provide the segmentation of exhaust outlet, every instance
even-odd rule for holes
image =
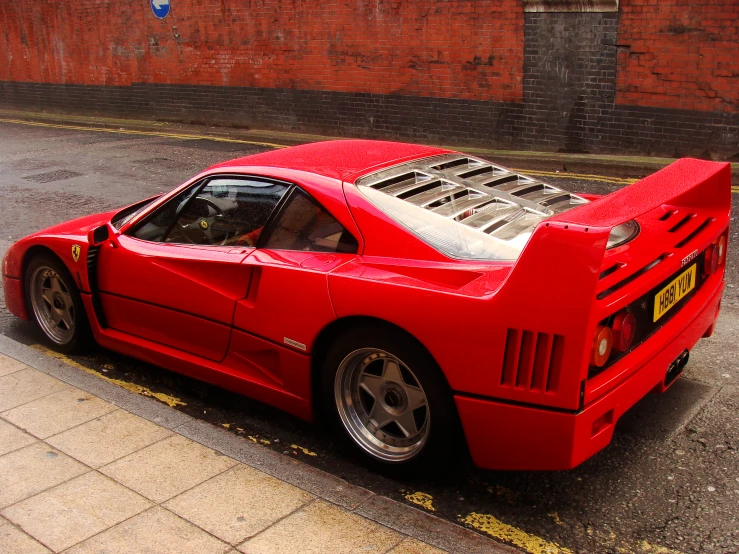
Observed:
[[[668,366],[664,382],[666,387],[668,386],[680,375],[687,364],[689,359],[689,351],[685,350]]]

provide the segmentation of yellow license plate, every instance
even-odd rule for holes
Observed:
[[[653,321],[656,322],[686,295],[695,288],[696,268],[696,264],[693,265],[673,280],[655,295],[654,306]]]

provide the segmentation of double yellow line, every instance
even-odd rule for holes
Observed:
[[[519,171],[528,175],[561,178],[570,178],[593,181],[598,181],[612,183],[622,185],[629,185],[638,181],[638,179],[628,178],[620,178],[589,174],[578,174],[566,172],[552,172],[537,170],[533,170],[517,168],[510,168],[514,171]]]
[[[149,136],[185,140],[208,140],[216,142],[231,143],[266,147],[278,149],[287,148],[288,145],[267,142],[253,141],[206,135],[183,133],[171,133],[156,131],[145,131],[119,128],[115,129],[110,128],[92,127],[67,124],[60,124],[30,121],[4,118],[0,118],[0,122],[14,124],[90,132],[97,132],[130,135]],[[551,172],[546,171],[522,169],[513,169],[534,176],[574,179],[603,182],[625,186],[634,183],[638,179],[611,177],[599,175]],[[739,186],[731,186],[732,193],[739,193]]]
[[[273,148],[286,148],[286,145],[254,141],[193,134],[171,133],[155,131],[145,131],[126,129],[120,128],[116,129],[59,124],[0,118],[0,122],[7,123],[41,127],[94,132],[112,133],[119,134],[145,136],[149,136],[187,140],[208,140],[218,142],[234,143],[261,146]]]

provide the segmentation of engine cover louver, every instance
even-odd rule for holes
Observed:
[[[529,232],[542,220],[588,202],[584,198],[481,159],[457,154],[445,154],[393,166],[360,178],[355,184],[372,188],[502,240],[511,240],[523,233]]]

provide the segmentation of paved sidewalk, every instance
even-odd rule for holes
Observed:
[[[0,355],[0,553],[68,552],[73,553],[103,553],[147,552],[198,553],[390,552],[396,554],[455,552],[509,552],[513,550],[445,521],[351,485],[335,477],[244,440],[157,403],[58,362],[4,337],[0,337]]]

